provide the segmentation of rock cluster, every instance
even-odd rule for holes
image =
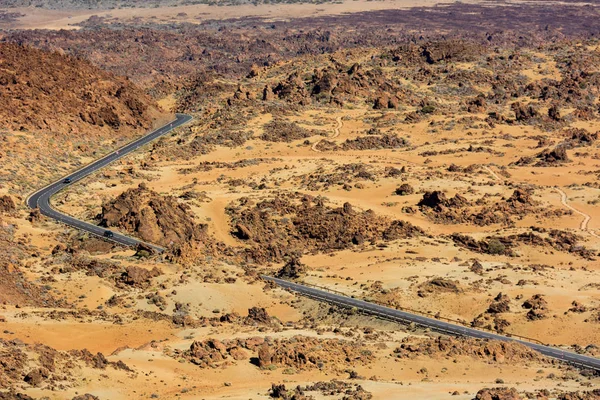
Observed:
[[[525,301],[522,305],[522,307],[529,310],[527,314],[527,318],[533,321],[543,319],[547,317],[549,312],[548,307],[548,303],[541,294],[535,294],[529,299]]]
[[[339,186],[346,190],[350,191],[354,188],[360,188],[363,182],[376,181],[378,173],[373,168],[363,163],[350,163],[340,165],[329,171],[322,168],[304,175],[298,177],[300,187],[313,191],[323,191],[333,187]],[[350,184],[355,181],[359,181],[352,185]],[[319,145],[326,141],[322,140]]]
[[[248,355],[244,348],[246,346],[244,342],[243,347],[236,341],[220,341],[216,339],[208,339],[201,341],[194,341],[189,350],[182,355],[187,359],[202,368],[228,365],[230,360],[238,361],[247,359]]]
[[[435,338],[410,338],[404,339],[402,344],[393,351],[393,356],[400,358],[433,357],[439,357],[452,358],[460,356],[466,356],[482,360],[501,363],[508,362],[521,362],[526,361],[545,362],[546,358],[539,353],[521,344],[508,342],[482,340],[469,338],[452,338],[439,336]]]
[[[375,135],[361,136],[351,139],[347,139],[339,145],[332,141],[326,140],[322,140],[317,146],[318,151],[337,151],[360,150],[394,149],[407,147],[410,143],[406,139],[401,137],[396,134],[385,134],[381,135]]]
[[[258,325],[267,326],[271,325],[275,322],[273,318],[269,316],[265,308],[256,306],[248,309],[248,314],[246,317],[242,317],[238,314],[234,312],[225,314],[220,317],[220,322],[237,323],[248,325],[256,326]]]
[[[462,292],[462,290],[457,282],[442,278],[438,277],[427,281],[419,285],[418,296],[421,297],[426,297],[431,294],[448,293],[458,293]]]
[[[188,206],[179,202],[173,196],[162,196],[146,187],[143,183],[137,188],[130,189],[124,192],[115,199],[102,205],[102,212],[99,216],[101,226],[118,228],[134,234],[144,241],[165,246],[203,240],[207,238],[206,225],[197,224]]]
[[[117,280],[117,286],[127,286],[139,288],[144,289],[148,288],[152,282],[152,278],[159,276],[163,273],[156,267],[150,270],[143,268],[135,266],[127,266],[125,270]]]
[[[361,385],[337,380],[333,380],[329,382],[317,382],[311,385],[303,386],[299,385],[292,389],[287,389],[285,384],[272,384],[269,394],[271,398],[283,400],[312,400],[316,398],[307,393],[314,392],[320,393],[323,396],[334,396],[343,395],[342,400],[369,400],[373,398],[373,395],[365,390]]]
[[[520,396],[515,388],[494,388],[490,389],[486,388],[478,391],[474,400],[522,400],[524,397]]]
[[[582,239],[581,236],[569,232],[558,230],[553,230],[547,231],[543,228],[535,228],[535,232],[546,233],[545,237],[532,232],[526,232],[514,235],[504,236],[489,236],[484,239],[477,240],[467,235],[456,233],[450,235],[450,239],[460,246],[475,252],[498,255],[502,254],[511,256],[515,254],[513,249],[520,244],[532,246],[548,247],[560,251],[576,254],[586,259],[593,259],[598,253],[579,244]]]
[[[471,324],[472,326],[496,331],[502,333],[510,326],[510,322],[500,316],[499,314],[510,312],[510,299],[506,294],[499,293],[493,300],[486,311],[475,317]]]
[[[15,211],[16,210],[16,206],[14,200],[8,195],[2,195],[4,196],[0,196],[0,213],[10,213]]]
[[[409,195],[414,193],[414,189],[410,184],[406,183],[405,183],[401,185],[395,190],[395,194],[400,196],[404,196]]]
[[[306,266],[301,262],[299,258],[295,257],[291,257],[289,261],[285,263],[283,267],[277,272],[276,276],[280,278],[295,279],[299,278],[305,274],[306,270]]]
[[[259,137],[263,140],[273,142],[291,142],[296,140],[304,139],[316,135],[324,135],[323,131],[311,131],[301,127],[295,123],[277,120],[274,120],[264,125],[264,133]]]
[[[232,217],[233,233],[236,237],[250,244],[251,248],[245,250],[246,254],[255,260],[267,260],[280,261],[286,256],[296,256],[305,252],[326,252],[346,249],[366,242],[378,240],[392,240],[413,237],[425,234],[421,229],[403,221],[390,221],[386,218],[378,216],[372,211],[355,210],[350,203],[345,203],[342,207],[334,208],[326,206],[323,199],[309,196],[290,195],[270,200],[264,200],[254,204],[247,198],[243,198],[238,201],[238,206],[232,205],[228,207],[228,213]],[[290,198],[298,198],[300,202],[294,201]]]
[[[258,350],[258,364],[259,368],[280,367],[290,367],[296,369],[324,369],[343,370],[350,366],[368,364],[374,360],[374,354],[363,345],[359,343],[335,339],[318,339],[309,337],[297,336],[289,339],[276,339],[269,343],[264,343]]]
[[[11,341],[0,339],[0,389],[10,389],[34,387],[57,390],[61,390],[71,386],[73,382],[72,369],[86,365],[91,368],[100,369],[105,369],[109,366],[117,370],[132,371],[128,366],[121,361],[115,362],[108,361],[102,353],[93,354],[86,350],[72,350],[67,352],[59,351],[41,344],[29,345],[17,340]]]
[[[256,354],[256,366],[266,369],[282,367],[292,368],[299,370],[316,368],[330,370],[341,371],[350,366],[368,364],[374,360],[373,354],[364,345],[344,340],[332,339],[322,339],[300,336],[296,336],[291,338],[279,339],[256,337],[245,339],[237,339],[219,340],[211,338],[206,340],[193,342],[190,349],[176,354],[203,368],[210,367],[225,367],[235,362],[249,359],[252,354]]]
[[[13,130],[29,130],[58,132],[69,134],[73,131],[86,131],[97,135],[98,128],[106,127],[112,130],[144,130],[150,127],[151,122],[158,114],[156,105],[150,98],[128,80],[116,77],[80,59],[63,55],[56,52],[51,53],[10,43],[0,43],[0,57],[3,61],[3,67],[0,73],[0,120],[4,121],[4,127]]]
[[[388,79],[382,71],[376,68],[368,69],[358,64],[353,64],[350,68],[340,64],[316,70],[310,78],[306,80],[302,79],[298,72],[293,72],[272,88],[266,86],[263,92],[262,100],[269,100],[278,99],[301,105],[307,105],[315,102],[328,103],[340,106],[348,102],[356,101],[360,98],[370,98],[375,109],[382,109],[397,108],[400,101],[417,102],[416,97],[396,83]]]
[[[22,306],[47,307],[63,307],[67,306],[67,302],[54,298],[51,292],[50,288],[29,280],[26,275],[23,261],[31,250],[25,245],[17,240],[15,236],[16,231],[15,226],[0,219],[0,305],[7,304]]]
[[[561,214],[553,210],[545,210],[540,207],[539,202],[532,199],[532,192],[524,189],[515,189],[510,197],[503,201],[497,201],[490,205],[484,197],[472,203],[459,193],[449,199],[442,191],[425,192],[417,205],[423,213],[436,222],[450,224],[462,223],[483,226],[495,224],[513,225],[513,219],[518,219],[530,214],[542,212],[549,217]]]

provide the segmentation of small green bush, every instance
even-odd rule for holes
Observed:
[[[435,111],[435,107],[432,105],[427,105],[423,107],[422,106],[421,112],[425,114],[429,114],[434,112]]]
[[[497,239],[491,239],[488,244],[488,253],[494,255],[499,255],[504,253],[506,249],[504,244],[503,244]]]

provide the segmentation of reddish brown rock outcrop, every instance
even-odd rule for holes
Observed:
[[[318,134],[323,135],[325,134],[321,131],[311,131],[301,127],[295,123],[278,120],[274,120],[264,125],[264,132],[261,136],[262,140],[273,142],[291,142],[295,140],[304,139]]]
[[[140,267],[134,266],[128,266],[125,271],[117,280],[117,285],[122,286],[124,285],[143,289],[147,288],[151,283],[152,278],[156,277],[161,275],[161,271],[155,267],[151,270],[148,270]]]
[[[63,55],[56,52],[52,53],[8,43],[0,43],[0,58],[3,66],[0,72],[0,120],[4,121],[4,127],[13,130],[30,130],[68,133],[86,130],[96,135],[99,128],[106,127],[112,130],[132,130],[149,128],[153,119],[159,115],[157,106],[150,98],[126,79],[116,77],[109,73],[103,71],[84,60]]]
[[[267,368],[272,365],[278,367],[291,367],[297,369],[303,369],[324,368],[338,370],[343,370],[349,366],[369,364],[374,358],[373,354],[361,344],[344,340],[332,339],[319,339],[299,336],[288,339],[277,339],[270,343],[263,344],[258,350],[258,367]]]
[[[529,310],[527,314],[527,318],[532,321],[541,319],[546,318],[549,311],[547,302],[541,294],[535,294],[529,299],[525,301],[522,305],[522,307]]]
[[[167,246],[193,241],[201,241],[207,237],[206,230],[206,225],[197,224],[194,220],[188,205],[179,202],[173,196],[162,196],[146,188],[142,183],[138,188],[129,189],[113,200],[102,205],[102,212],[99,216],[101,226],[118,228],[134,234],[143,240],[152,243]]]
[[[291,257],[289,261],[285,263],[283,267],[278,271],[276,276],[280,278],[296,279],[304,275],[306,271],[306,265],[302,263],[298,257]]]
[[[223,366],[232,360],[238,361],[247,359],[248,355],[246,351],[242,349],[236,341],[224,341],[222,342],[216,339],[208,339],[203,341],[194,341],[189,350],[184,353],[184,356],[191,362],[202,368],[219,366]]]
[[[600,399],[600,389],[596,389],[589,391],[579,391],[560,394],[557,399],[560,400],[596,400]]]
[[[545,362],[546,358],[539,353],[521,344],[515,343],[496,341],[491,341],[467,338],[453,338],[441,337],[423,339],[419,338],[409,338],[393,351],[393,355],[398,358],[437,357],[454,358],[458,356],[466,356],[481,360],[490,361],[501,363],[506,362],[519,362],[528,361]]]
[[[374,240],[392,240],[417,236],[426,234],[421,229],[403,221],[391,221],[384,217],[379,216],[370,210],[365,211],[354,209],[349,202],[340,207],[336,208],[326,206],[323,199],[297,195],[289,195],[252,204],[248,198],[240,199],[237,206],[232,204],[226,210],[232,218],[233,235],[251,245],[250,249],[245,250],[247,255],[255,260],[266,260],[281,261],[286,256],[294,257],[305,252],[327,252],[345,249]]]
[[[410,184],[406,183],[405,183],[401,185],[395,190],[395,194],[401,196],[409,195],[414,193],[414,189]]]
[[[442,278],[438,277],[427,281],[419,285],[418,295],[421,297],[425,297],[431,294],[448,293],[458,293],[462,292],[462,290],[457,282]]]
[[[4,196],[0,196],[0,212],[7,213],[13,212],[16,210],[16,206],[14,201],[11,196],[5,195]]]
[[[490,389],[486,388],[478,391],[474,400],[521,400],[524,398],[520,396],[515,388],[494,388]]]
[[[44,389],[56,390],[60,387],[68,387],[72,382],[72,373],[74,369],[86,365],[92,368],[104,369],[108,366],[113,368],[132,372],[130,368],[121,361],[115,362],[109,362],[102,353],[92,354],[86,350],[59,351],[42,344],[29,345],[19,340],[11,341],[0,339],[0,389],[12,389],[36,387]]]

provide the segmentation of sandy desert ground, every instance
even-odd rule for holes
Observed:
[[[600,178],[599,119],[600,49],[596,38],[543,30],[525,38],[512,33],[461,34],[393,41],[393,28],[357,26],[365,44],[341,30],[312,30],[316,13],[340,24],[346,12],[388,9],[392,1],[335,4],[221,7],[199,5],[157,9],[109,10],[111,17],[75,32],[3,31],[3,39],[61,51],[51,53],[0,43],[0,92],[6,103],[1,115],[11,126],[1,131],[0,173],[0,398],[101,399],[149,398],[266,399],[441,399],[598,398],[599,376],[549,359],[521,345],[443,336],[420,327],[395,324],[299,297],[264,282],[258,275],[269,274],[325,287],[354,296],[504,334],[519,335],[591,356],[600,357]],[[159,255],[146,247],[124,248],[54,222],[25,207],[25,199],[35,188],[93,160],[172,117],[174,111],[193,114],[194,121],[60,192],[51,203],[66,214],[166,247]],[[284,39],[264,26],[233,25],[222,28],[193,27],[210,39],[231,28],[232,42],[188,49],[187,60],[177,55],[183,34],[173,37],[165,25],[253,15],[266,16],[259,24],[291,17]],[[134,68],[128,80],[111,74],[124,66],[115,48],[138,43],[130,36],[172,39],[161,51],[181,63],[167,80],[160,71],[161,62],[142,49],[130,59],[145,58],[152,72]],[[18,28],[66,29],[106,11],[78,12],[59,10],[15,9],[27,15],[9,23]],[[127,39],[82,45],[86,35]],[[285,61],[273,54],[285,47],[296,54]],[[237,60],[237,69],[221,69],[227,56]],[[144,18],[145,28],[128,26],[136,15]],[[75,91],[87,102],[83,108],[69,93]],[[321,51],[300,50],[335,42]],[[61,99],[60,119],[51,99]],[[411,7],[411,3],[393,2],[394,7]]]
[[[311,4],[296,4],[220,5],[196,4],[195,5],[145,8],[131,8],[104,10],[50,9],[23,7],[10,8],[6,10],[21,15],[4,27],[19,29],[80,29],[79,24],[94,16],[112,21],[151,20],[156,23],[190,23],[194,24],[212,20],[220,20],[259,17],[271,21],[288,20],[292,18],[300,18],[317,17],[378,10],[403,9],[414,7],[432,6],[449,3],[447,0],[426,0],[422,1],[406,0],[384,0],[380,1],[353,0],[333,3]]]

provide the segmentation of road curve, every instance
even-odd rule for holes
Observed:
[[[77,219],[62,213],[52,208],[50,201],[51,197],[60,191],[96,171],[121,158],[141,147],[168,133],[173,129],[185,124],[192,120],[191,116],[183,114],[176,114],[176,119],[138,139],[114,151],[100,159],[82,168],[39,190],[28,197],[27,204],[32,209],[38,208],[41,214],[70,226],[117,243],[128,246],[135,246],[142,241],[121,234],[113,231],[113,237],[109,238],[103,237],[106,229]],[[147,244],[159,252],[165,251],[163,248],[151,244]],[[64,183],[66,178],[70,179],[70,183]]]
[[[284,288],[314,299],[349,308],[356,308],[368,314],[402,322],[414,323],[442,333],[476,338],[518,342],[540,352],[549,357],[600,372],[600,359],[589,357],[552,347],[516,339],[488,332],[482,331],[395,309],[314,288],[268,276],[261,276],[266,280],[271,281]],[[173,129],[190,121],[193,117],[183,114],[176,114],[175,120],[126,145],[98,160],[70,174],[32,194],[27,200],[27,205],[31,208],[38,208],[42,214],[75,228],[103,237],[106,229],[74,218],[53,209],[50,203],[50,198],[56,193],[92,173],[121,158],[142,146],[164,135]],[[128,246],[136,245],[143,242],[113,231],[114,236],[108,240]],[[161,253],[164,249],[157,246],[148,244]],[[66,178],[70,179],[70,183],[63,183]]]
[[[563,350],[559,348],[544,345],[516,339],[501,335],[446,322],[440,320],[402,311],[357,299],[333,293],[277,278],[262,275],[263,280],[271,281],[284,288],[314,299],[348,308],[355,308],[366,313],[383,318],[405,323],[414,323],[442,333],[458,336],[468,336],[473,338],[498,340],[506,342],[517,342],[535,350],[546,356],[578,366],[600,372],[600,359],[586,356]]]

